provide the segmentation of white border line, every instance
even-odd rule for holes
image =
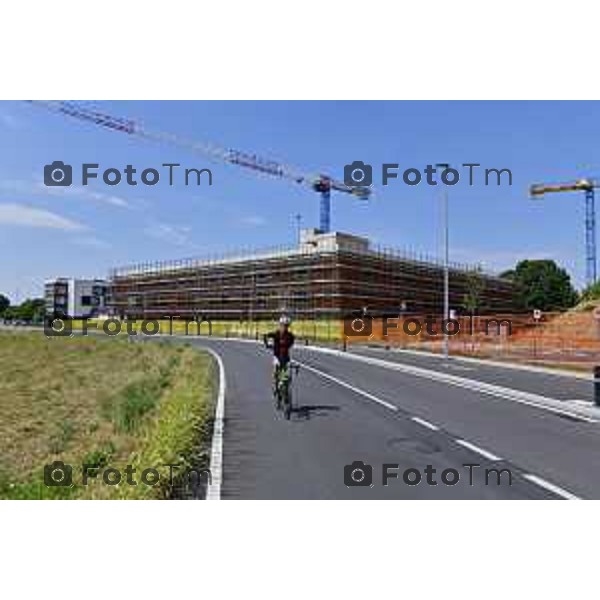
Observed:
[[[335,383],[369,399],[393,411],[397,411],[398,407],[390,403],[377,397],[372,394],[345,382],[344,381],[306,364],[296,360],[295,362],[302,366],[301,367]]]
[[[480,455],[489,460],[494,461],[499,461],[503,459],[499,457],[486,450],[479,447],[465,440],[461,439],[455,439],[456,443]]]
[[[224,411],[225,402],[226,382],[224,365],[220,355],[210,347],[201,347],[212,355],[218,363],[219,371],[219,388],[212,441],[210,467],[211,471],[211,482],[207,489],[206,500],[221,500],[223,452]],[[295,361],[307,370],[336,383],[393,411],[398,411],[397,407],[365,391],[304,363]],[[565,499],[572,500],[580,500],[581,498],[556,485],[533,474],[522,474],[524,479]],[[456,443],[492,461],[499,461],[503,459],[463,439],[455,439]],[[419,417],[413,416],[410,420],[434,431],[438,431],[439,427]]]
[[[226,383],[225,370],[221,356],[211,348],[201,347],[211,354],[215,359],[218,365],[219,373],[219,388],[216,406],[211,449],[210,465],[211,481],[207,488],[206,497],[207,500],[221,500],[221,488],[223,476],[223,440]]]
[[[570,371],[565,369],[548,367],[541,365],[520,364],[500,361],[491,359],[468,356],[456,355],[450,355],[449,360],[478,364],[486,366],[517,370],[542,374],[560,377],[565,377],[586,380],[593,380],[593,375],[589,373],[576,371]],[[424,350],[419,350],[407,348],[390,348],[389,352],[409,354],[427,358],[443,358],[442,354]],[[367,349],[372,349],[383,352],[384,348],[368,346]]]
[[[314,346],[307,346],[308,350],[319,352],[358,361],[436,381],[488,395],[509,400],[590,423],[597,423],[600,413],[599,409],[569,406],[565,407],[566,402],[552,398],[484,382],[439,371],[381,359],[373,357]]]
[[[439,427],[425,420],[415,416],[414,415],[411,419],[411,420],[433,431],[438,431]]]
[[[374,357],[363,354],[342,351],[337,349],[311,345],[297,347],[300,349],[334,355],[340,357],[360,361],[426,378],[431,380],[435,380],[459,387],[467,388],[473,391],[509,400],[589,423],[599,423],[600,411],[594,407],[576,406],[570,405],[570,411],[568,402],[545,396],[492,384],[439,371]],[[204,336],[208,340],[243,342],[248,343],[260,343],[253,339],[244,338]],[[192,337],[200,341],[203,336],[182,336],[174,335],[188,340]],[[325,377],[332,378],[323,372],[315,371]],[[397,406],[389,405],[392,410],[397,410]],[[378,403],[386,402],[379,399],[375,399]],[[349,384],[342,383],[347,387],[352,388]],[[411,351],[415,353],[424,354],[421,352]]]
[[[531,474],[523,474],[523,477],[527,480],[545,489],[554,493],[563,498],[570,500],[581,500],[581,498],[567,491],[562,488],[543,479],[535,475]]]

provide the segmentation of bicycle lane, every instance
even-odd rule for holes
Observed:
[[[517,477],[512,485],[484,485],[483,477],[476,473],[471,486],[465,464],[477,464],[484,468],[511,468],[508,464],[490,455],[482,456],[441,432],[427,428],[402,411],[393,411],[361,394],[360,390],[349,388],[303,368],[294,382],[294,412],[290,421],[285,421],[282,414],[275,412],[271,389],[271,360],[269,354],[255,344],[231,341],[202,340],[193,343],[218,351],[224,362],[227,378],[225,413],[222,498],[266,499],[349,498],[534,498],[557,497]],[[345,486],[344,467],[358,460],[373,466],[373,487]],[[414,468],[423,471],[429,464],[436,469],[436,485],[428,485],[424,479],[418,486],[407,486],[402,480],[404,470]],[[460,481],[452,486],[443,484],[439,476],[444,469],[456,469],[460,474]],[[386,463],[397,463],[387,486],[382,486],[382,466]]]

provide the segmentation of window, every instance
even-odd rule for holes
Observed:
[[[86,307],[95,306],[98,304],[97,298],[87,295],[81,297],[81,305]]]

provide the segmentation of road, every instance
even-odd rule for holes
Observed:
[[[251,342],[202,338],[192,341],[195,346],[212,348],[222,359],[227,380],[223,445],[223,475],[221,493],[223,499],[521,499],[600,498],[600,410],[596,415],[586,395],[590,383],[566,377],[455,363],[449,369],[431,357],[361,351],[367,358],[385,359],[385,363],[369,363],[348,356],[299,347],[294,350],[294,359],[304,365],[294,383],[295,410],[289,422],[274,410],[270,389],[270,354],[260,346]],[[534,405],[529,404],[530,396],[506,396],[506,386],[537,396]],[[535,403],[547,395],[566,410]],[[501,392],[478,389],[479,382],[499,385]],[[450,384],[435,377],[452,372],[458,379]],[[346,485],[350,471],[366,485]],[[344,470],[357,460],[369,465],[361,470]],[[425,371],[416,375],[409,370],[416,366]],[[408,373],[392,366],[409,367]],[[384,470],[388,475],[384,486]]]

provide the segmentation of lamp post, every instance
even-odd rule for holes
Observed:
[[[444,319],[448,327],[449,313],[449,216],[448,193],[445,187],[442,192],[443,228],[444,226]],[[443,355],[445,360],[449,359],[449,341],[448,334],[444,333]],[[435,166],[444,170],[449,168],[449,163],[437,163]]]
[[[301,229],[302,215],[300,214],[296,214],[294,218],[295,218],[296,224],[296,241],[298,245],[300,244],[301,234]]]

